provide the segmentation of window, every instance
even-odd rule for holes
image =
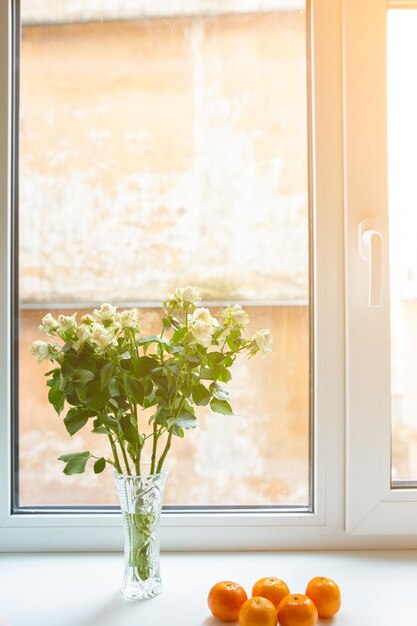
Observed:
[[[143,332],[154,335],[160,321],[156,305],[179,285],[197,284],[206,304],[219,307],[237,301],[249,308],[254,329],[272,327],[276,348],[270,359],[241,361],[231,384],[236,415],[227,420],[204,409],[199,411],[199,428],[175,441],[166,496],[167,506],[277,506],[310,507],[309,327],[309,224],[306,46],[306,16],[303,2],[291,2],[285,10],[274,0],[259,12],[256,2],[235,2],[233,12],[226,13],[213,2],[213,15],[203,15],[204,3],[194,2],[194,15],[183,14],[186,3],[155,2],[155,15],[132,6],[128,15],[114,3],[98,2],[95,10],[72,14],[73,2],[52,3],[43,19],[34,0],[21,0],[19,203],[19,426],[16,492],[18,507],[117,504],[111,471],[98,477],[89,473],[68,478],[55,460],[65,450],[93,449],[106,455],[107,439],[84,431],[71,440],[46,399],[44,376],[28,351],[43,313],[88,310],[101,302],[127,303],[140,308]]]
[[[10,139],[1,146],[2,256],[0,284],[5,295],[0,340],[3,358],[1,439],[0,476],[8,497],[1,501],[0,545],[44,547],[100,549],[121,546],[119,517],[102,506],[113,504],[113,485],[87,475],[74,491],[51,463],[70,443],[46,403],[38,367],[25,356],[43,310],[88,309],[103,300],[138,305],[149,330],[157,319],[155,303],[180,282],[201,282],[205,301],[215,307],[236,299],[250,309],[255,327],[272,326],[277,345],[270,365],[240,367],[233,383],[239,417],[225,424],[206,414],[194,438],[178,442],[161,534],[166,548],[234,548],[411,546],[417,524],[415,476],[398,451],[404,440],[405,404],[413,405],[400,372],[414,370],[398,340],[407,331],[407,344],[413,345],[413,312],[402,300],[401,280],[413,280],[398,260],[401,197],[395,196],[400,172],[396,123],[407,118],[401,107],[410,82],[406,80],[393,92],[392,83],[401,79],[386,70],[398,65],[395,31],[405,47],[404,20],[392,16],[414,3],[392,2],[387,22],[387,6],[383,0],[312,0],[306,3],[296,0],[242,0],[221,9],[196,0],[191,14],[185,2],[153,3],[153,13],[138,14],[137,3],[124,2],[122,13],[98,1],[81,10],[73,3],[47,1],[35,10],[31,0],[22,0],[19,180],[14,180],[17,146],[13,139],[17,109],[11,78],[1,102],[1,132]],[[3,76],[16,77],[17,4],[5,4],[0,18]],[[19,251],[19,389],[19,407],[12,392],[13,322],[10,318],[11,286],[17,283],[11,262]],[[410,264],[414,262],[409,214],[402,213],[410,242]],[[19,192],[19,225],[11,216]],[[18,466],[13,493],[12,455]],[[18,407],[19,429],[13,427]],[[387,153],[390,192],[387,196]],[[219,444],[218,422],[224,430]],[[227,463],[218,460],[226,452]]]

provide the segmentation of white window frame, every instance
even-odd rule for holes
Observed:
[[[346,206],[346,228],[345,241],[347,278],[346,283],[347,357],[347,467],[346,530],[353,535],[410,535],[409,545],[414,545],[417,528],[417,490],[412,488],[395,489],[391,485],[391,389],[389,279],[389,246],[387,176],[387,130],[386,13],[388,9],[417,9],[417,0],[370,0],[365,3],[346,2],[344,19],[345,61],[344,100]],[[358,256],[358,226],[362,219],[372,219],[383,237],[382,302],[376,309],[365,305],[368,297],[367,271],[366,262]]]
[[[370,65],[360,58],[361,43],[370,39],[369,26],[376,14],[380,18],[386,9],[385,0],[311,0],[310,15],[311,59],[311,194],[313,206],[311,229],[314,235],[313,265],[315,278],[314,289],[314,474],[313,513],[258,512],[242,513],[205,512],[163,513],[161,533],[162,548],[168,550],[220,550],[370,547],[417,547],[417,535],[404,537],[401,528],[392,536],[389,514],[380,534],[369,521],[376,502],[386,504],[381,498],[382,482],[377,471],[368,477],[368,459],[372,457],[372,468],[387,466],[386,435],[389,428],[389,386],[384,375],[378,382],[379,388],[385,389],[383,424],[377,426],[378,440],[375,445],[373,429],[381,408],[369,395],[363,403],[361,394],[373,384],[373,378],[364,376],[365,367],[361,365],[364,336],[368,340],[367,364],[379,367],[380,347],[372,354],[374,320],[367,316],[365,329],[357,303],[365,292],[364,269],[355,256],[354,239],[359,217],[371,217],[387,204],[384,194],[376,192],[378,176],[387,177],[383,167],[385,132],[385,110],[382,104],[377,123],[373,123],[371,107],[368,101],[360,101],[366,116],[359,123],[357,90],[367,82]],[[63,514],[11,513],[11,395],[9,370],[11,347],[11,257],[12,135],[12,43],[11,38],[12,0],[0,0],[0,152],[0,436],[0,550],[113,550],[122,548],[121,518],[116,514]],[[364,131],[378,140],[382,156],[370,169],[368,160],[376,157],[370,146],[361,140]],[[378,48],[375,58],[385,51],[384,30],[379,22],[371,31]],[[385,84],[385,62],[381,62],[375,80],[377,95]],[[383,307],[375,314],[383,331],[387,330],[387,314]],[[412,492],[406,505],[411,503],[417,513],[416,492]],[[384,281],[384,296],[387,302],[388,284]],[[344,285],[345,266],[350,284]],[[345,337],[345,320],[349,321],[349,331]],[[369,424],[363,440],[364,423]],[[399,498],[394,492],[390,503]],[[373,188],[364,194],[367,185]]]

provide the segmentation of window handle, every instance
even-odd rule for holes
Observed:
[[[383,237],[376,224],[373,220],[365,219],[359,225],[359,254],[361,258],[368,261],[369,275],[368,303],[369,307],[377,307],[381,306],[382,274],[383,246]]]

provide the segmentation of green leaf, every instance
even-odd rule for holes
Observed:
[[[224,415],[232,415],[233,411],[229,403],[225,400],[219,400],[215,398],[210,402],[210,406],[213,411]]]
[[[52,387],[58,384],[58,379],[59,381],[61,376],[62,370],[62,368],[56,368],[50,373],[52,373],[52,377],[46,383],[48,387]]]
[[[183,438],[184,436],[184,429],[181,427],[177,425],[174,425],[173,430],[173,434],[178,437]]]
[[[176,329],[177,329],[181,328],[181,324],[180,322],[175,316],[171,315],[170,314],[169,318],[172,327]]]
[[[175,358],[166,361],[163,370],[165,369],[166,373],[167,376],[172,375],[172,374],[177,375],[179,371],[180,368]],[[153,378],[155,379],[155,375]]]
[[[172,373],[169,367],[167,367],[155,373],[152,377],[153,382],[162,389],[166,390],[168,388],[169,382],[172,378]]]
[[[204,367],[202,367],[200,371],[200,379],[203,380],[211,380],[215,381],[218,377],[218,373],[216,369],[211,367],[210,368]]]
[[[208,404],[212,395],[210,393],[203,384],[199,383],[192,387],[192,397],[195,404],[199,406],[204,406]]]
[[[145,434],[144,436],[140,435],[138,435],[138,440],[137,444],[133,444],[129,443],[127,445],[127,449],[128,453],[132,458],[133,459],[137,456],[138,450],[138,446],[142,448],[145,442]]]
[[[175,425],[183,429],[191,429],[196,427],[197,421],[195,415],[190,411],[186,410],[182,410],[179,416],[175,421]]]
[[[52,387],[51,387],[48,393],[48,398],[49,402],[53,405],[58,415],[61,413],[64,407],[65,397],[65,393],[59,389],[59,382],[57,386],[56,384]]]
[[[74,389],[79,400],[80,401],[76,404],[84,404],[87,394],[87,386],[84,384],[79,384],[75,383],[74,385]]]
[[[94,473],[96,474],[100,473],[105,469],[106,465],[106,461],[104,457],[99,458],[94,464]]]
[[[112,397],[109,401],[109,405],[117,410],[121,410],[124,411],[128,409],[129,409],[129,404],[123,396],[120,395],[116,397]]]
[[[67,463],[63,471],[66,475],[79,474],[83,473],[85,470],[86,464],[88,460],[91,456],[90,452],[84,452],[80,453],[75,453],[61,456],[57,459]]]
[[[143,339],[136,340],[136,344],[139,345],[146,345],[152,343],[157,343],[160,345],[169,345],[169,343],[166,339],[156,336],[149,336],[145,337],[141,338]]]
[[[187,362],[195,366],[198,366],[200,363],[200,359],[197,355],[193,354],[188,354],[186,357]]]
[[[155,359],[151,357],[147,356],[143,356],[136,361],[135,360],[134,369],[135,374],[139,377],[145,377],[150,374],[151,371],[160,366],[159,362]]]
[[[88,370],[84,369],[75,369],[73,372],[73,378],[72,376],[73,381],[82,384],[86,384],[91,381],[94,380],[94,373]]]
[[[95,434],[110,434],[110,431],[104,426],[97,426],[99,427],[94,427],[91,432]]]
[[[236,350],[240,347],[241,341],[241,333],[240,329],[235,329],[230,332],[228,337],[227,338],[227,343],[231,350]]]
[[[87,422],[89,418],[95,416],[96,412],[88,409],[82,408],[74,408],[69,410],[64,420],[65,426],[68,432],[71,436],[80,430]]]
[[[99,414],[94,422],[94,425],[95,429],[99,428],[100,426],[104,426],[114,430],[117,430],[119,425],[117,420],[106,413],[102,413],[100,414]]]
[[[138,435],[137,431],[135,427],[132,423],[129,415],[125,414],[120,418],[120,425],[124,436],[126,440],[130,443],[134,444],[138,442]]]
[[[169,317],[163,317],[162,320],[163,327],[165,330],[169,330],[171,327],[171,322]]]
[[[126,377],[125,382],[126,388],[128,392],[132,397],[137,404],[143,405],[144,401],[144,388],[142,384],[138,381],[130,377]]]
[[[66,387],[65,392],[65,396],[66,400],[70,405],[75,406],[79,405],[80,401],[76,393],[75,394],[75,389],[74,385],[71,383]]]
[[[225,367],[223,366],[218,366],[219,368],[219,372],[218,379],[221,381],[226,383],[230,381],[232,378],[231,372]]]
[[[150,408],[148,407],[154,406],[158,404],[158,399],[156,395],[156,390],[153,390],[153,391],[146,396],[145,395],[143,406],[145,408]]]
[[[111,378],[108,384],[108,387],[110,395],[112,398],[116,397],[120,395],[119,387],[117,382],[115,378]]]
[[[63,375],[61,370],[59,377],[59,390],[63,392],[65,392],[66,387],[67,385],[67,381],[65,377]]]
[[[87,384],[86,392],[85,403],[88,408],[99,409],[103,408],[108,402],[110,398],[110,396],[108,388],[102,390],[99,382],[91,382]]]
[[[224,360],[225,356],[222,352],[211,352],[206,354],[209,362],[212,363],[219,363]]]
[[[187,327],[184,326],[175,331],[173,335],[171,340],[173,344],[177,344],[184,338],[188,331]]]
[[[159,425],[165,426],[167,423],[167,418],[169,418],[170,412],[168,408],[159,407],[155,414],[149,419],[149,423],[152,423],[154,421]]]
[[[113,363],[109,362],[101,368],[100,373],[100,387],[102,391],[107,385],[108,385],[113,373]]]
[[[127,358],[120,357],[121,361],[120,360],[120,365],[123,370],[130,371],[132,370],[133,362],[129,355]]]
[[[196,348],[196,353],[195,355],[198,359],[201,366],[208,366],[209,368],[209,362],[207,356],[207,349],[199,345],[198,345],[194,347]]]
[[[227,389],[218,383],[216,382],[210,385],[210,390],[213,397],[219,400],[227,400],[229,396],[229,393]]]

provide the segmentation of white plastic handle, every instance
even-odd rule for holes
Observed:
[[[369,294],[368,303],[369,307],[377,307],[381,306],[382,276],[383,246],[383,237],[375,222],[371,220],[363,220],[359,226],[359,254],[363,259],[368,261],[369,271]]]

